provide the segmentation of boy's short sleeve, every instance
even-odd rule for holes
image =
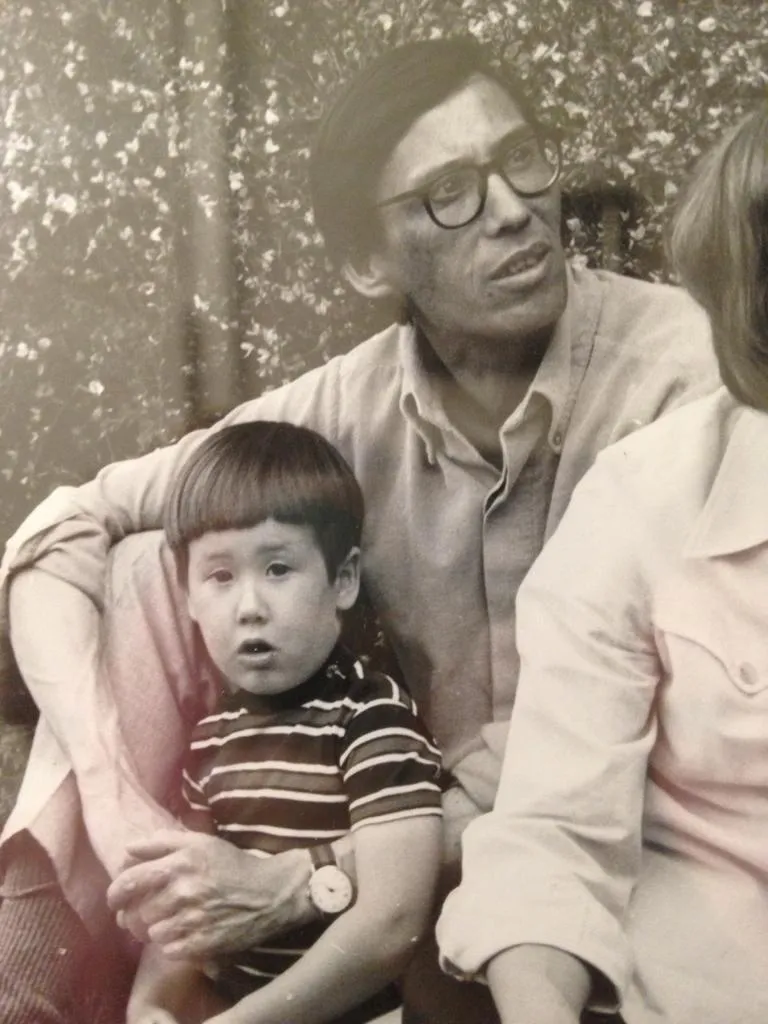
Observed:
[[[355,709],[347,724],[339,762],[349,800],[350,823],[353,831],[362,825],[428,815],[441,815],[441,757],[435,742],[418,715],[415,703],[407,693],[388,677],[376,674],[368,677],[364,691],[354,701]]]

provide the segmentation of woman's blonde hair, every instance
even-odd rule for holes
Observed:
[[[682,283],[706,310],[712,323],[714,345],[724,383],[738,400],[768,412],[768,104],[764,104],[739,123],[701,162],[681,198],[670,235],[670,255]]]

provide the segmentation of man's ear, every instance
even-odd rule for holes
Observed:
[[[357,292],[370,299],[379,300],[393,297],[397,293],[389,269],[388,261],[381,255],[377,253],[361,253],[344,262],[342,269],[342,274],[347,281]]]
[[[353,547],[338,568],[334,585],[336,592],[336,605],[338,611],[347,611],[354,605],[358,597],[360,586],[360,551],[359,547]]]

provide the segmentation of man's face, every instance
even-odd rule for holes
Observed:
[[[535,198],[520,198],[496,173],[489,177],[487,200],[481,216],[464,227],[447,230],[433,223],[418,197],[381,209],[382,240],[375,257],[391,290],[408,298],[412,313],[438,353],[468,342],[485,349],[492,363],[503,357],[498,342],[519,343],[550,330],[564,309],[566,296],[565,261],[560,239],[560,195],[556,187]],[[461,89],[432,110],[421,116],[397,145],[382,172],[374,198],[375,202],[424,185],[458,164],[480,164],[493,158],[517,137],[524,135],[528,127],[513,101],[499,85],[485,77],[475,76]]]

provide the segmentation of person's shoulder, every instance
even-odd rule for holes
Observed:
[[[599,289],[601,306],[597,335],[603,343],[627,344],[636,340],[640,354],[653,359],[657,354],[680,360],[698,356],[708,362],[712,360],[710,324],[707,315],[685,290],[675,285],[641,280],[607,271],[582,268],[573,270],[573,278],[577,287]]]
[[[572,266],[572,272],[576,283],[591,280],[599,284],[603,292],[605,302],[610,305],[623,306],[627,304],[634,310],[643,310],[649,306],[681,315],[707,319],[704,312],[685,290],[679,286],[666,283],[645,280],[607,270]]]
[[[631,503],[637,498],[645,505],[651,497],[654,503],[665,503],[667,494],[682,496],[686,491],[698,500],[707,493],[737,423],[746,411],[722,385],[716,391],[679,407],[608,447],[599,454],[595,463],[594,472],[613,478]]]
[[[390,424],[393,410],[398,409],[403,385],[402,345],[407,343],[407,326],[392,324],[337,358],[334,366],[338,420],[341,433],[346,429],[358,436],[361,421],[368,423],[370,435],[374,433],[374,424],[381,420]]]
[[[334,443],[342,445],[353,427],[358,433],[362,415],[379,407],[391,409],[400,390],[402,375],[400,363],[400,327],[393,325],[344,354],[335,356],[327,362],[307,370],[290,381],[238,406],[221,422],[240,422],[255,419],[285,420],[317,430]],[[345,447],[344,454],[350,455]]]
[[[398,324],[391,325],[356,345],[338,358],[337,368],[341,380],[347,383],[353,383],[358,380],[374,377],[386,376],[399,378],[402,372],[402,361],[400,355],[401,333],[404,328]]]
[[[364,659],[343,648],[340,667],[345,677],[346,695],[350,706],[357,712],[369,706],[398,706],[416,714],[415,702],[405,687],[387,674],[367,666]]]

